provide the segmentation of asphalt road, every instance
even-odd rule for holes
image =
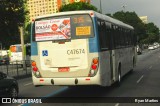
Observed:
[[[107,101],[107,97],[111,98],[112,97],[146,97],[144,98],[151,97],[160,97],[160,48],[155,50],[150,51],[146,50],[140,55],[138,55],[138,58],[137,65],[133,72],[128,73],[122,80],[121,86],[119,87],[114,86],[114,85],[110,87],[101,87],[93,86],[81,87],[69,88],[65,86],[45,86],[35,87],[33,86],[31,77],[19,80],[19,89],[20,87],[19,97],[41,97],[41,99],[44,99],[50,97],[67,97],[71,99],[75,99],[71,97],[100,97],[98,98],[104,97],[102,103],[96,103],[96,98],[92,99],[94,103],[67,103],[42,104],[38,104],[38,105],[39,106],[51,106],[49,105],[58,106],[64,105],[71,106],[89,106],[127,106],[155,106],[159,106],[160,104],[160,100],[158,105],[158,103],[152,103],[154,104],[148,103],[141,103],[143,104],[136,103],[118,103],[120,102],[114,103],[105,103],[105,98]],[[14,104],[14,106],[25,106],[32,105],[30,106],[37,105],[37,104]],[[127,102],[127,99],[125,99],[126,101]],[[77,98],[80,99],[82,98]]]

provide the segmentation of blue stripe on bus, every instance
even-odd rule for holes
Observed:
[[[94,31],[95,37],[93,38],[89,38],[89,51],[90,53],[99,52],[100,50],[99,46],[97,45],[99,45],[98,38],[99,40],[98,35],[98,31],[96,23],[96,18],[94,17],[95,18],[91,18],[93,19],[94,27]]]
[[[37,42],[32,42],[31,45],[31,55],[33,56],[34,55],[38,55]]]

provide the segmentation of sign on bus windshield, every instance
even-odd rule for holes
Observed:
[[[35,21],[35,41],[39,41],[56,40],[62,40],[73,39],[93,37],[94,35],[93,28],[93,24],[92,20],[90,16],[85,14],[86,15],[79,15],[63,16],[55,17],[45,18],[38,20]]]

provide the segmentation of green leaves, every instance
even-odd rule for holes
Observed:
[[[147,38],[146,39],[149,44],[153,44],[154,42],[158,42],[159,40],[159,28],[155,25],[153,24],[155,23],[149,23],[145,25]]]
[[[24,3],[23,5],[24,1],[22,0],[0,0],[0,37],[1,35],[0,40],[2,42],[3,46],[5,46],[7,48],[10,46],[8,45],[14,44],[19,42],[20,44],[20,38],[19,34],[18,25],[19,27],[21,23],[24,23],[25,18],[25,14],[26,12],[24,8]]]
[[[108,14],[112,17],[121,21],[134,27],[135,31],[135,35],[136,35],[138,39],[138,43],[152,44],[153,43],[158,41],[159,39],[159,28],[152,23],[144,24],[135,12],[126,12],[120,11],[118,12],[117,12],[112,15]]]
[[[88,4],[90,3],[79,2],[75,2],[67,5],[63,5],[60,9],[59,11],[62,12],[66,11],[70,11],[83,10],[92,10],[97,11],[97,8],[92,5]]]

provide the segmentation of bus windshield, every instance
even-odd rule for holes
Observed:
[[[84,15],[74,15],[66,16],[50,17],[39,19],[35,21],[34,26],[34,40],[37,41],[44,41],[53,40],[51,41],[58,40],[77,39],[82,38],[86,38],[93,37],[94,35],[93,28],[93,24],[92,20],[90,16],[86,14],[82,14]]]

